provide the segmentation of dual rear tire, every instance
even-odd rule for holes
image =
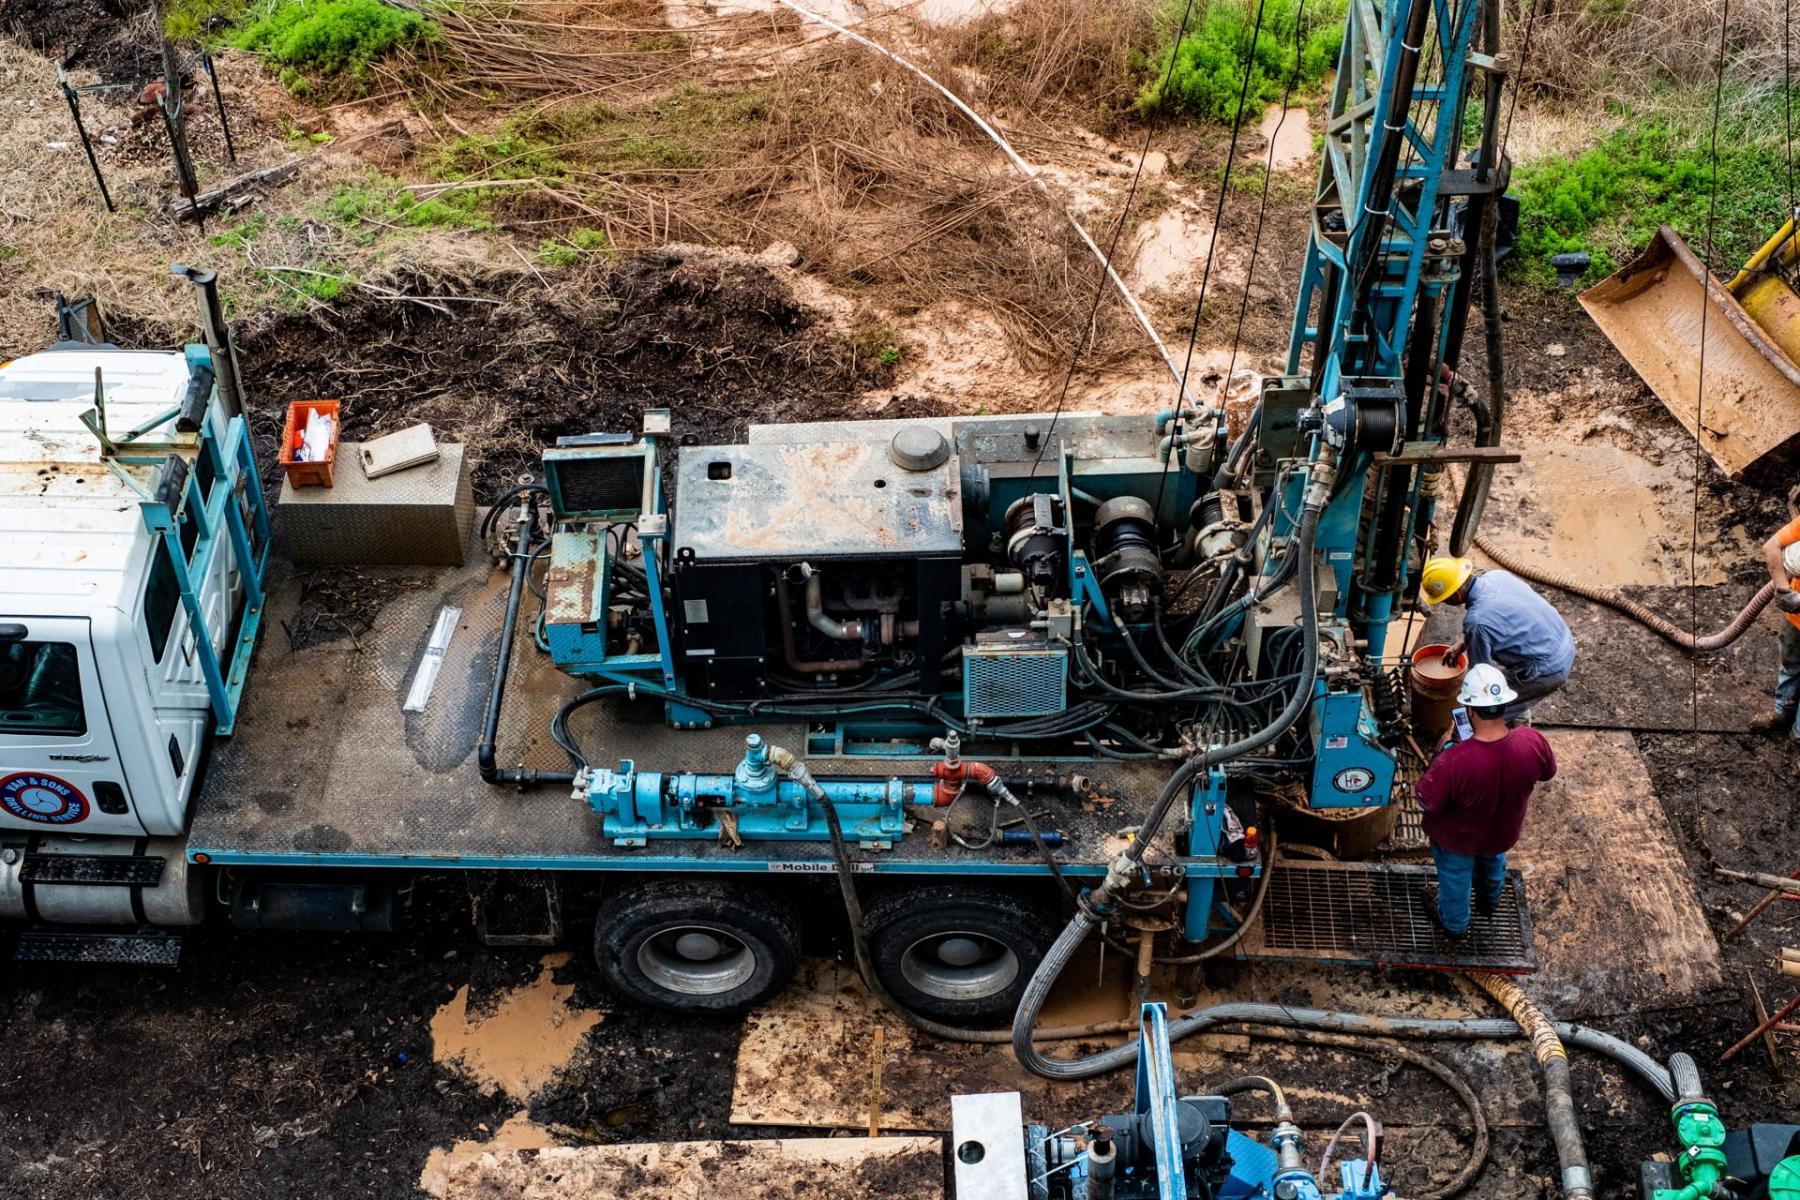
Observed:
[[[797,909],[787,898],[735,880],[650,879],[604,898],[595,924],[595,958],[606,984],[625,998],[660,1010],[723,1015],[741,1012],[772,998],[788,984],[801,958],[801,925]],[[889,894],[868,907],[865,919],[871,957],[878,980],[901,1004],[927,1017],[956,1024],[1009,1018],[1056,932],[1053,914],[1019,897],[987,888],[932,885]]]

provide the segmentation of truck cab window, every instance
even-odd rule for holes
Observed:
[[[171,632],[176,613],[181,605],[180,586],[174,569],[159,545],[154,555],[146,587],[143,617],[153,657],[156,662],[161,663]]]
[[[22,641],[0,645],[0,734],[79,736],[87,731],[82,699],[79,663],[75,646],[71,643]]]

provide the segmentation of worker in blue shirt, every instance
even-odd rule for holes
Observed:
[[[1421,574],[1421,595],[1429,606],[1444,603],[1465,607],[1462,639],[1445,658],[1453,663],[1466,654],[1467,661],[1492,663],[1502,668],[1519,697],[1504,708],[1504,717],[1513,722],[1525,716],[1531,709],[1567,681],[1574,665],[1576,644],[1566,624],[1553,607],[1520,578],[1505,570],[1477,570],[1467,557],[1442,556],[1426,562]]]

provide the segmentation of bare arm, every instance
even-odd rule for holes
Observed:
[[[1771,579],[1777,590],[1787,590],[1792,588],[1792,582],[1787,572],[1783,559],[1784,548],[1779,542],[1777,536],[1772,536],[1763,545],[1764,558]]]

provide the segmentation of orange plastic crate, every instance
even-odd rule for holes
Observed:
[[[286,416],[278,460],[293,487],[314,485],[328,487],[333,485],[335,463],[342,429],[339,400],[311,400],[290,403]],[[300,445],[307,421],[313,411],[333,418],[333,429],[326,458],[323,462],[295,461],[294,456]]]

